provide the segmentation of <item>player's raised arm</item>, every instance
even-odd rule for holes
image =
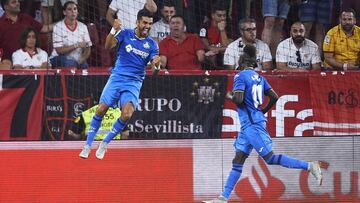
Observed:
[[[120,19],[115,19],[113,23],[113,26],[109,34],[107,35],[105,43],[105,49],[111,49],[115,47],[117,43],[117,38],[116,40],[115,36],[121,29],[121,27],[122,23]]]

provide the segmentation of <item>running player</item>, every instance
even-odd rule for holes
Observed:
[[[256,64],[256,48],[252,45],[248,45],[244,47],[244,53],[239,60],[239,66],[242,71],[234,76],[233,91],[227,94],[227,98],[234,102],[237,106],[237,109],[241,125],[241,130],[234,144],[236,151],[235,157],[232,163],[232,169],[225,184],[222,194],[214,200],[204,201],[206,203],[226,203],[232,191],[241,175],[245,161],[253,149],[253,147],[268,165],[280,165],[284,167],[307,170],[315,176],[320,186],[322,182],[322,175],[318,161],[312,162],[306,162],[302,160],[298,160],[283,154],[275,154],[272,150],[272,141],[266,129],[266,119],[264,114],[277,102],[278,96],[268,83],[266,79],[254,71],[254,68]],[[263,102],[264,95],[268,96],[270,99],[266,106],[262,110],[260,106]]]

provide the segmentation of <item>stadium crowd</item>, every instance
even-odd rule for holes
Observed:
[[[149,35],[159,44],[162,68],[170,70],[184,69],[189,70],[219,70],[223,69],[232,70],[238,69],[238,61],[246,45],[251,44],[257,48],[257,70],[271,70],[275,69],[293,71],[328,70],[359,70],[360,61],[360,30],[357,24],[359,16],[354,12],[360,9],[360,1],[354,0],[213,0],[206,1],[194,0],[62,0],[1,0],[0,16],[0,70],[11,69],[38,69],[75,67],[81,69],[92,67],[110,67],[114,61],[114,51],[104,49],[105,39],[115,19],[120,18],[125,29],[135,27],[136,12],[144,7],[154,14],[155,22]]]

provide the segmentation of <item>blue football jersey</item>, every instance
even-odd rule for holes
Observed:
[[[249,70],[244,70],[240,72],[234,76],[233,91],[244,91],[244,105],[237,108],[238,113],[242,129],[247,127],[252,123],[256,123],[266,121],[266,119],[260,108],[263,102],[264,98],[264,92],[272,88],[265,78],[257,73],[253,70],[247,69]]]
[[[118,42],[117,47],[117,51],[116,55],[117,57],[114,68],[111,73],[122,76],[128,76],[136,78],[143,80],[145,75],[145,68],[149,61],[153,60],[154,56],[159,54],[158,44],[149,36],[143,39],[138,38],[135,34],[135,29],[125,29],[120,31],[116,38]]]

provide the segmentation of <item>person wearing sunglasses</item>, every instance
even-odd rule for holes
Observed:
[[[252,45],[256,47],[256,65],[255,70],[270,70],[272,66],[272,57],[269,46],[264,42],[258,39],[256,39],[256,35],[257,29],[255,20],[250,18],[244,18],[239,23],[239,29],[241,37],[229,44],[225,51],[224,56],[224,64],[226,68],[230,70],[234,70],[239,68],[239,59],[244,53],[243,49],[247,45]]]
[[[290,38],[285,39],[278,45],[276,53],[276,66],[278,70],[298,71],[319,70],[321,69],[321,59],[319,49],[317,44],[310,40],[305,38],[305,34],[306,30],[304,25],[300,22],[295,22],[291,27],[290,34]]]

